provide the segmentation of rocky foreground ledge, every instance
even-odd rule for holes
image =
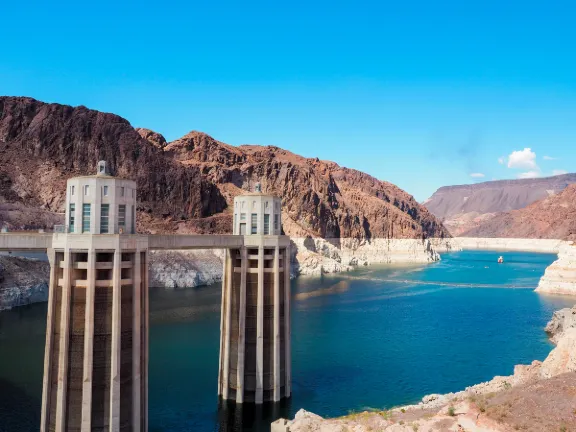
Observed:
[[[438,432],[442,431],[475,432],[511,432],[517,430],[535,432],[561,432],[576,431],[576,307],[556,312],[546,328],[551,340],[557,344],[544,362],[535,361],[530,365],[517,365],[512,376],[497,376],[493,380],[470,387],[460,392],[443,395],[427,395],[419,404],[383,411],[369,411],[351,414],[340,418],[326,419],[303,410],[299,411],[293,420],[280,419],[272,424],[271,432],[373,432],[377,431],[396,432]]]

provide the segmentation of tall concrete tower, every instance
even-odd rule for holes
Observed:
[[[136,185],[134,181],[119,179],[108,175],[105,162],[99,162],[96,175],[73,178],[67,182],[66,209],[66,224],[55,232],[48,254],[51,265],[43,386],[41,432],[88,431],[120,431],[147,432],[148,378],[148,288],[147,263],[148,237],[135,234]]]
[[[255,192],[237,196],[234,201],[234,221],[233,234],[244,235],[244,246],[239,249],[229,249],[225,258],[222,297],[221,334],[219,379],[219,395],[225,400],[231,400],[240,403],[249,402],[259,404],[270,401],[277,401],[291,395],[290,333],[290,247],[289,238],[281,235],[281,199],[262,193],[260,185],[256,185]]]

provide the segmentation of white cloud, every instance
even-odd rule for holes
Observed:
[[[471,172],[470,177],[477,178],[483,178],[486,176],[482,173],[472,173]]]
[[[559,169],[556,169],[552,170],[552,175],[554,176],[566,174],[569,173],[565,170]]]
[[[519,179],[523,179],[534,178],[540,177],[540,171],[536,170],[531,170],[533,171],[523,172],[518,174],[517,176]]]
[[[557,160],[558,158],[545,155],[544,157],[543,155],[543,159],[546,160]]]
[[[525,148],[522,150],[514,151],[509,155],[508,160],[508,168],[526,169],[534,171],[539,170],[539,169],[536,163],[536,153],[529,148]]]
[[[499,164],[504,164],[506,159],[505,157],[499,157],[498,160]]]

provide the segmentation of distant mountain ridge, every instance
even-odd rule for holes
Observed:
[[[571,240],[576,240],[576,184],[571,184],[559,193],[533,203],[522,209],[499,213],[464,233],[468,237],[500,237],[523,238],[545,238]]]
[[[436,216],[440,218],[448,218],[457,214],[473,212],[484,213],[503,212],[523,208],[534,202],[559,192],[569,185],[576,182],[576,173],[572,173],[555,176],[530,179],[506,180],[492,181],[466,185],[445,186],[440,188],[427,200],[423,204]]]
[[[467,235],[475,228],[485,223],[497,214],[524,208],[533,203],[559,193],[571,184],[576,183],[576,173],[550,177],[527,179],[493,181],[467,185],[446,186],[440,188],[427,200],[423,203],[436,217],[440,218],[452,235],[460,236]]]

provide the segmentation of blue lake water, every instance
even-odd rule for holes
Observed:
[[[291,416],[302,407],[324,416],[335,416],[366,408],[384,408],[418,401],[424,394],[456,391],[498,375],[511,374],[515,364],[545,359],[552,347],[542,329],[555,310],[573,305],[576,301],[567,297],[537,295],[533,290],[544,270],[556,257],[550,254],[479,251],[444,253],[441,262],[429,265],[391,266],[373,266],[342,274],[298,278],[292,282],[293,303],[292,336],[293,368],[293,398],[279,406],[266,406],[258,411],[246,406],[241,413],[232,406],[218,406],[217,389],[220,306],[220,286],[211,286],[177,291],[151,290],[150,369],[150,431],[268,431],[270,421],[277,416]],[[40,304],[0,313],[0,432],[37,431],[39,422],[46,305]],[[506,263],[498,265],[495,260],[503,253]]]

